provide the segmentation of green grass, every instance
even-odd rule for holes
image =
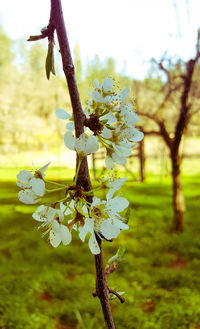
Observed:
[[[130,225],[130,231],[120,233],[120,238],[112,243],[104,243],[105,260],[115,253],[119,244],[127,244],[127,250],[125,258],[116,271],[110,275],[109,282],[110,287],[119,291],[125,291],[126,304],[121,305],[118,300],[111,301],[116,328],[121,329],[196,329],[200,323],[200,229],[199,221],[200,205],[200,193],[199,188],[200,176],[184,176],[183,183],[187,212],[185,218],[185,231],[178,235],[171,232],[172,221],[171,188],[169,177],[161,181],[152,176],[145,184],[132,183],[130,178],[122,192],[129,199],[131,208]],[[95,285],[94,260],[86,243],[84,244],[74,235],[72,243],[68,247],[61,246],[55,249],[50,246],[46,238],[41,239],[41,232],[36,229],[37,223],[32,219],[31,214],[37,206],[27,206],[19,203],[17,197],[18,187],[8,178],[16,175],[17,170],[5,173],[2,168],[0,186],[1,190],[0,199],[1,208],[0,229],[0,329],[82,329],[105,328],[98,299],[92,297]],[[49,176],[57,178],[57,169],[52,169]]]

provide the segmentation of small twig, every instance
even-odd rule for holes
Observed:
[[[109,288],[108,287],[109,293],[111,293],[117,297],[120,301],[122,303],[126,302],[125,301],[125,299],[120,296],[117,292]]]
[[[41,30],[41,34],[39,35],[30,36],[28,40],[26,41],[35,41],[43,39],[47,37],[48,37],[49,40],[53,40],[53,36],[54,34],[55,28],[54,24],[53,24],[50,19],[50,21],[47,27],[46,27]]]

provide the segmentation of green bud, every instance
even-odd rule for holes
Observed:
[[[46,74],[48,81],[50,77],[50,73],[53,73],[55,75],[54,59],[54,55],[53,48],[54,47],[53,42],[50,41],[48,47],[48,51],[46,59],[46,66],[45,64],[46,70]]]

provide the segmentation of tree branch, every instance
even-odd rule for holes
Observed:
[[[196,51],[196,55],[194,59],[189,60],[186,64],[186,73],[184,79],[183,93],[182,93],[180,101],[180,112],[178,120],[176,126],[175,131],[175,135],[173,145],[173,152],[175,153],[177,152],[185,129],[189,121],[189,111],[191,107],[189,103],[188,105],[188,101],[190,90],[191,88],[193,75],[196,63],[197,63],[200,57],[200,31],[198,31],[197,42]]]
[[[62,58],[63,68],[67,82],[73,111],[76,137],[79,137],[84,131],[84,126],[85,116],[82,110],[80,99],[75,77],[75,72],[66,31],[62,10],[61,4],[61,0],[51,0],[51,5],[50,22],[55,28],[57,33],[60,49],[61,56]],[[96,277],[96,291],[101,303],[105,321],[107,325],[108,329],[115,329],[110,306],[108,296],[108,288],[107,283],[105,278],[105,274],[103,264],[103,258],[101,246],[101,239],[96,235],[97,241],[101,250],[100,254],[96,255],[95,254]],[[87,161],[87,157],[85,157],[81,164],[80,170],[78,175],[77,184],[83,186],[87,190],[91,190],[91,185]],[[78,165],[78,156],[76,164]],[[90,199],[91,202],[91,196]]]

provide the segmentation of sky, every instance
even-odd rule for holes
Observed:
[[[168,56],[176,56],[186,60],[194,56],[195,47],[197,34],[197,30],[200,26],[200,0],[195,0],[83,0],[62,0],[64,16],[72,53],[76,43],[80,46],[81,57],[84,64],[98,54],[101,60],[111,56],[116,60],[117,70],[137,79],[142,79],[147,73],[149,66],[149,61],[153,57],[158,61],[163,55],[167,51]],[[0,22],[8,35],[12,40],[22,39],[26,40],[29,35],[39,34],[41,28],[48,24],[50,8],[50,0],[0,0]]]

